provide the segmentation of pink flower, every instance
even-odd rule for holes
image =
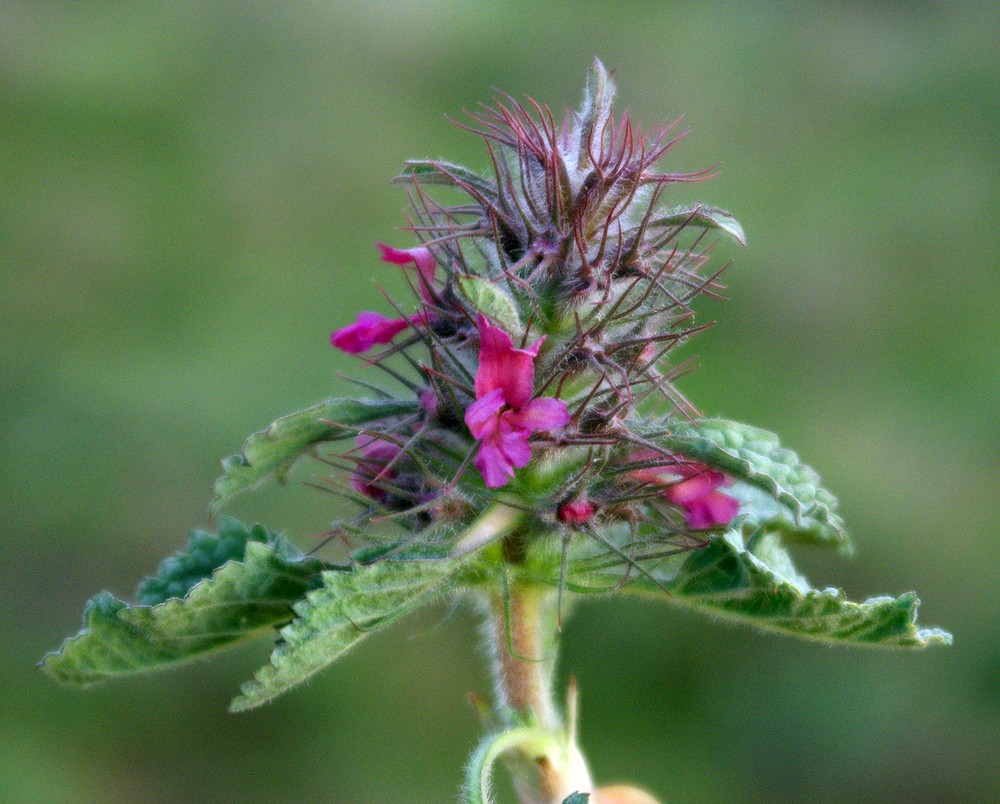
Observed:
[[[729,524],[739,513],[739,501],[717,490],[721,486],[731,486],[734,481],[723,473],[704,464],[686,461],[678,457],[675,462],[667,462],[657,466],[630,472],[629,476],[641,482],[664,486],[664,496],[669,502],[683,510],[688,526],[697,530],[706,529]],[[651,450],[642,450],[630,456],[632,461],[651,461],[664,458]]]
[[[386,344],[407,327],[417,323],[429,324],[429,315],[425,310],[407,318],[388,318],[376,312],[364,311],[358,314],[355,323],[331,333],[331,344],[349,354],[358,354],[368,351],[376,344]],[[436,262],[428,249],[424,247],[409,249],[396,249],[380,243],[376,243],[382,252],[382,260],[397,265],[415,264],[418,270],[421,295],[426,302],[431,302],[435,276]]]
[[[395,470],[386,466],[401,453],[400,447],[389,441],[371,435],[364,434],[357,436],[356,443],[360,455],[351,478],[351,485],[354,490],[375,500],[383,500],[387,494],[379,484],[379,480],[391,480],[396,474]]]
[[[425,247],[420,247],[409,249],[396,249],[381,243],[375,243],[382,253],[381,259],[386,262],[398,265],[406,265],[412,262],[416,267],[418,272],[420,292],[425,301],[431,302],[436,269],[436,261],[430,251]]]
[[[387,344],[400,332],[410,326],[410,320],[405,318],[389,319],[376,312],[362,311],[357,316],[355,323],[335,331],[330,335],[331,344],[342,351],[352,354],[358,354],[368,351],[376,344]]]
[[[529,436],[533,433],[557,429],[568,423],[569,415],[565,401],[546,397],[531,399],[534,392],[534,362],[543,339],[524,349],[515,349],[510,334],[492,324],[481,314],[477,320],[480,338],[479,366],[475,380],[476,401],[465,412],[465,421],[471,433],[480,443],[475,465],[489,488],[504,487],[514,475],[514,469],[526,466],[530,460]]]
[[[571,525],[578,525],[583,524],[589,521],[595,512],[595,506],[590,502],[582,498],[577,498],[561,504],[557,510],[557,517],[560,522]]]

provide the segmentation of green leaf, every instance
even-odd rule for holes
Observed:
[[[426,184],[450,186],[467,191],[470,189],[474,191],[474,195],[482,195],[485,199],[494,200],[498,195],[496,185],[491,181],[462,166],[440,161],[422,160],[409,160],[400,174],[392,179],[393,183],[411,182],[415,180],[422,184]]]
[[[417,400],[331,398],[304,410],[279,418],[264,430],[252,435],[246,440],[241,454],[228,457],[222,461],[223,474],[214,485],[215,496],[211,504],[212,511],[217,511],[234,496],[253,487],[273,473],[281,482],[294,462],[315,444],[344,438],[355,434],[357,426],[385,417],[416,412],[419,407]]]
[[[736,493],[747,506],[741,506],[741,513],[746,513],[748,526],[781,531],[789,540],[836,545],[846,552],[850,552],[850,543],[837,509],[837,499],[821,486],[818,474],[802,462],[794,452],[780,446],[777,436],[764,430],[740,423],[719,419],[701,419],[692,422],[680,421],[671,423],[672,433],[652,439],[660,446],[721,470],[730,476],[764,492],[766,496]]]
[[[304,681],[339,657],[373,631],[384,627],[449,590],[453,584],[453,577],[464,562],[453,560],[438,560],[397,562],[387,560],[367,566],[356,565],[347,569],[323,572],[323,587],[309,593],[306,599],[295,605],[296,619],[280,631],[282,640],[272,653],[271,664],[261,669],[252,680],[242,686],[242,695],[232,702],[231,711],[244,711],[263,704]]]
[[[715,539],[706,547],[692,552],[672,577],[651,573],[660,586],[650,578],[637,573],[621,590],[693,607],[721,617],[749,623],[763,629],[781,632],[813,640],[876,646],[916,648],[952,644],[952,635],[939,629],[916,629],[916,618],[919,601],[913,592],[896,597],[878,597],[859,603],[849,601],[842,590],[829,588],[821,590],[811,589],[792,567],[790,559],[774,538],[757,550],[747,549],[740,533],[733,531]]]
[[[743,246],[747,245],[744,232],[740,224],[731,213],[718,208],[699,204],[690,206],[673,208],[650,222],[649,227],[676,227],[689,225],[703,228],[720,230],[731,236]]]
[[[588,141],[596,132],[599,138],[604,131],[605,124],[610,114],[616,88],[608,72],[600,60],[595,57],[592,67],[588,70],[583,103],[580,111],[581,127],[578,162],[578,170],[589,163]],[[593,147],[594,153],[600,151],[600,147]]]
[[[576,792],[568,796],[563,800],[562,804],[588,804],[591,796],[587,793]]]
[[[512,336],[520,335],[522,328],[519,312],[514,300],[506,291],[493,282],[479,277],[469,276],[462,276],[455,274],[455,283],[458,290],[476,311],[480,312],[499,324]]]
[[[255,636],[290,618],[292,605],[314,586],[322,567],[321,561],[302,557],[285,539],[258,526],[249,528],[227,518],[217,537],[199,531],[192,534],[187,550],[163,562],[156,577],[145,580],[139,588],[140,604],[130,605],[103,591],[85,606],[83,630],[66,641],[59,651],[45,655],[40,665],[60,682],[85,685],[118,676],[162,668]]]

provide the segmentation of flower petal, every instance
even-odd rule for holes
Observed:
[[[477,318],[480,340],[479,366],[475,381],[477,400],[497,389],[502,389],[505,400],[510,407],[518,409],[528,404],[534,392],[534,361],[543,339],[524,349],[515,349],[510,335],[502,329],[492,325],[481,313]]]
[[[490,439],[481,442],[474,463],[482,476],[486,486],[490,488],[499,488],[505,486],[514,475],[514,469],[508,458],[494,441]]]
[[[406,265],[410,263],[414,263],[419,273],[421,294],[426,301],[431,301],[433,287],[436,271],[436,261],[427,247],[418,247],[410,249],[397,249],[382,243],[375,243],[382,253],[381,259],[386,262],[398,265]]]
[[[665,494],[670,501],[679,505],[687,505],[696,500],[714,492],[724,481],[726,477],[720,472],[710,470],[706,467],[702,472],[687,479],[669,486],[666,490]]]
[[[566,401],[548,397],[541,397],[533,400],[519,411],[507,414],[512,426],[528,433],[555,430],[565,426],[570,420]]]
[[[368,351],[376,344],[387,344],[400,332],[409,326],[409,322],[406,318],[390,319],[376,312],[362,311],[357,316],[355,323],[335,331],[331,335],[330,339],[333,346],[347,353],[356,354]]]
[[[503,427],[491,438],[499,447],[512,466],[516,468],[524,468],[530,461],[531,451],[526,432]]]
[[[502,389],[496,389],[479,399],[467,408],[464,415],[465,423],[474,437],[478,439],[486,438],[493,434],[499,426],[499,414],[504,405]]]
[[[728,525],[737,515],[739,511],[739,503],[736,499],[718,491],[714,491],[691,502],[685,506],[685,516],[688,526],[694,529],[707,529],[722,525]]]

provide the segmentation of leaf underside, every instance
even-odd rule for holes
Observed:
[[[250,528],[228,519],[221,524],[219,536],[195,531],[186,551],[163,561],[157,575],[140,584],[138,604],[130,605],[103,591],[85,606],[83,629],[64,643],[59,650],[45,656],[39,666],[62,683],[86,685],[118,676],[163,668],[258,635],[291,618],[291,605],[313,587],[322,567],[319,561],[302,557],[286,540],[257,526]]]
[[[211,504],[212,511],[217,511],[237,494],[250,489],[272,474],[281,482],[295,461],[316,444],[348,437],[355,434],[357,426],[383,417],[413,413],[418,407],[416,400],[331,398],[298,412],[279,418],[265,429],[250,436],[245,443],[241,453],[222,460],[223,474],[215,483],[213,488],[215,495]]]

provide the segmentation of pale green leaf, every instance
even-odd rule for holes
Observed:
[[[211,505],[216,511],[237,494],[253,487],[272,474],[281,481],[294,462],[315,444],[352,436],[359,425],[385,417],[416,412],[419,406],[417,400],[331,398],[304,410],[279,418],[264,430],[252,435],[246,440],[241,453],[222,460],[223,474],[214,485],[215,496]]]
[[[661,447],[714,467],[764,493],[757,498],[751,493],[741,495],[739,488],[733,491],[748,505],[741,505],[741,513],[746,514],[748,526],[780,531],[791,540],[836,545],[849,552],[850,543],[837,509],[837,499],[820,485],[820,477],[792,451],[781,447],[777,437],[767,431],[737,422],[719,419],[700,419],[692,422],[682,421],[671,422],[671,432],[652,439]]]
[[[599,143],[589,147],[590,138],[602,136],[611,110],[616,88],[607,70],[599,59],[595,58],[592,67],[588,70],[583,102],[580,112],[581,125],[578,162],[578,171],[589,163],[589,151],[600,152]]]
[[[483,278],[471,276],[462,276],[455,274],[455,284],[460,293],[476,311],[480,312],[497,323],[510,334],[515,337],[520,335],[522,328],[520,316],[514,299],[502,288],[495,283]]]
[[[317,582],[322,565],[319,561],[300,556],[286,540],[257,526],[249,528],[227,519],[219,536],[198,532],[191,537],[187,551],[164,561],[157,576],[144,581],[140,588],[140,604],[130,605],[103,591],[86,604],[83,629],[56,651],[45,656],[40,665],[60,682],[87,684],[118,676],[162,668],[253,637],[292,617],[291,606]]]
[[[232,711],[243,711],[263,704],[304,681],[339,657],[373,631],[383,628],[450,589],[455,574],[463,562],[443,559],[437,560],[396,562],[387,559],[368,566],[356,565],[344,570],[323,572],[323,587],[309,593],[306,599],[295,605],[296,619],[280,631],[282,640],[272,653],[271,662],[242,687],[242,695],[232,702]]]
[[[691,226],[703,228],[720,230],[731,236],[742,245],[746,246],[746,237],[740,224],[732,214],[722,209],[701,204],[690,205],[669,210],[653,219],[648,225],[649,228],[658,227],[674,227]]]

